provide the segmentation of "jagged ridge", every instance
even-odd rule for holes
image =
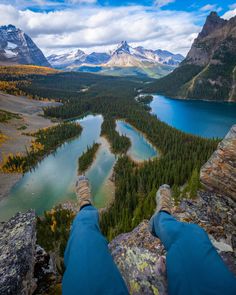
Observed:
[[[195,40],[186,58],[174,72],[169,75],[150,85],[149,91],[157,91],[172,97],[217,100],[232,101],[236,101],[235,82],[236,50],[236,17],[231,18],[229,21],[220,18],[216,12],[212,12],[207,18],[206,22],[198,36]]]
[[[79,49],[76,51],[72,51],[68,53],[56,54],[51,55],[47,58],[54,67],[61,69],[96,72],[101,72],[107,74],[124,75],[139,74],[162,76],[170,72],[179,65],[179,63],[185,58],[181,55],[172,53],[164,50],[150,50],[140,46],[134,48],[129,45],[126,41],[122,41],[114,50],[108,53],[102,52],[94,52],[90,54],[87,54]]]

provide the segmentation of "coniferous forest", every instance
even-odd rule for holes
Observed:
[[[100,144],[96,143],[95,143],[91,146],[87,147],[87,150],[79,157],[78,162],[79,170],[78,168],[78,173],[81,174],[85,172],[93,162],[94,159],[99,148]]]
[[[109,140],[112,150],[119,156],[114,169],[114,175],[116,190],[114,203],[101,217],[101,228],[104,234],[110,239],[122,232],[129,231],[145,218],[150,218],[155,208],[155,194],[159,186],[164,183],[171,185],[178,193],[178,188],[187,183],[190,192],[194,191],[196,184],[193,180],[195,176],[217,146],[218,140],[210,140],[184,133],[163,123],[155,116],[151,114],[146,106],[146,99],[142,100],[135,99],[139,92],[143,88],[146,81],[133,78],[104,77],[92,74],[78,73],[60,73],[56,74],[30,76],[30,83],[18,85],[19,89],[34,98],[47,99],[53,99],[64,104],[51,108],[47,108],[43,111],[47,117],[55,117],[59,119],[68,119],[82,116],[89,113],[102,114],[104,119],[102,127],[102,134]],[[119,135],[115,128],[115,119],[124,119],[140,131],[145,134],[147,138],[158,150],[161,156],[157,159],[138,165],[131,161],[125,154],[130,145],[130,141],[127,137]],[[86,92],[81,90],[86,88]],[[179,197],[177,192],[176,199]]]

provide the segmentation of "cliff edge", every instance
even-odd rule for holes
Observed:
[[[222,195],[230,197],[236,201],[236,124],[230,130],[223,141],[220,142],[217,149],[213,154],[206,164],[202,168],[200,174],[200,178],[203,185],[209,190],[217,192]]]
[[[204,185],[204,189],[199,191],[195,200],[186,199],[181,201],[179,205],[174,208],[173,214],[178,220],[197,224],[206,230],[212,242],[223,259],[230,269],[236,274],[236,171],[236,125],[234,125],[229,132],[223,141],[219,143],[218,147],[206,164],[202,168],[200,174],[201,183]],[[129,288],[131,294],[157,294],[162,295],[167,294],[167,282],[165,266],[165,250],[159,239],[153,237],[148,230],[148,220],[144,221],[130,233],[122,234],[115,238],[109,245],[112,254]]]
[[[236,274],[236,174],[236,124],[220,144],[209,160],[201,169],[200,178],[204,186],[194,200],[186,199],[173,209],[173,215],[180,221],[196,223],[205,229],[217,250],[230,269]],[[19,213],[8,221],[0,225],[0,295],[4,294],[48,294],[48,288],[55,287],[54,294],[59,282],[59,291],[61,277],[57,275],[53,261],[53,257],[36,244],[36,218],[33,210],[23,214]],[[109,243],[110,250],[126,282],[131,294],[157,294],[162,295],[167,294],[167,284],[165,260],[165,250],[159,239],[152,236],[148,229],[148,221],[144,219],[132,232],[121,234]]]

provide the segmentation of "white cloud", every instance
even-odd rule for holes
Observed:
[[[229,5],[229,9],[232,10],[236,9],[236,3]]]
[[[158,7],[159,8],[166,6],[171,3],[173,3],[177,0],[156,0],[155,2],[154,0],[154,5]]]
[[[200,11],[206,12],[213,11],[219,12],[223,9],[220,7],[219,8],[217,4],[208,4],[200,8]]]
[[[236,7],[235,9],[227,11],[222,17],[223,18],[228,20],[233,17],[236,16]]]
[[[193,40],[201,28],[193,23],[196,21],[196,15],[186,12],[162,10],[158,8],[149,8],[141,6],[106,7],[92,6],[82,6],[77,9],[68,9],[56,11],[44,12],[34,12],[30,10],[21,10],[19,11],[10,5],[0,5],[0,25],[13,24],[20,28],[32,37],[38,46],[47,54],[64,49],[77,48],[88,49],[89,51],[101,49],[102,50],[109,49],[122,40],[126,40],[132,44],[142,45],[152,49],[161,48],[185,54],[189,49]]]
[[[68,0],[67,2],[74,4],[93,4],[97,2],[97,0]]]
[[[205,11],[214,10],[216,6],[216,5],[206,4],[208,5],[206,5],[200,8],[202,9],[199,10],[203,11]]]

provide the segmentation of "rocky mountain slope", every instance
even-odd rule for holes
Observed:
[[[165,65],[174,66],[178,66],[181,61],[183,60],[183,56],[179,54],[174,54],[170,52],[162,50],[150,50],[140,46],[134,48],[129,45],[126,41],[122,41],[117,47],[116,49],[111,52],[110,59],[105,66],[119,66],[123,67],[136,66],[142,65],[142,63],[148,63],[153,64],[157,63]]]
[[[23,64],[32,65],[45,66],[49,67],[50,65],[40,49],[36,45],[29,36],[20,29],[12,25],[6,26],[0,26],[0,64]]]
[[[201,181],[205,188],[200,190],[195,200],[185,199],[173,208],[173,215],[179,220],[198,224],[205,229],[218,252],[231,270],[236,274],[236,208],[235,195],[236,183],[234,178],[236,174],[236,124],[230,131],[225,138],[218,146],[217,150],[206,164],[201,168]],[[33,210],[23,214],[18,214],[8,221],[0,225],[0,294],[33,294],[48,294],[48,287],[52,294],[60,294],[60,288],[61,276],[55,268],[55,254],[45,252],[36,242],[36,218]],[[126,282],[131,294],[152,294],[167,295],[168,282],[166,277],[165,250],[159,239],[152,236],[148,229],[147,219],[137,226],[132,232],[119,235],[109,245],[110,250]],[[228,189],[221,188],[224,179]]]
[[[159,76],[162,76],[170,72],[179,65],[179,63],[185,58],[179,54],[174,54],[170,52],[158,49],[159,50],[149,50],[142,47],[132,48],[126,41],[122,41],[114,50],[108,53],[100,53],[94,52],[90,54],[87,54],[79,49],[68,53],[49,55],[48,60],[51,65],[57,68],[67,70],[75,70],[82,71],[99,72],[107,74],[134,74],[135,71],[149,75],[147,71],[155,73]]]
[[[219,17],[216,12],[212,12],[207,18],[202,30],[194,41],[194,42],[186,58],[174,72],[154,83],[150,87],[149,91],[156,91],[172,97],[216,100],[229,101],[236,101],[236,16],[227,21]]]

